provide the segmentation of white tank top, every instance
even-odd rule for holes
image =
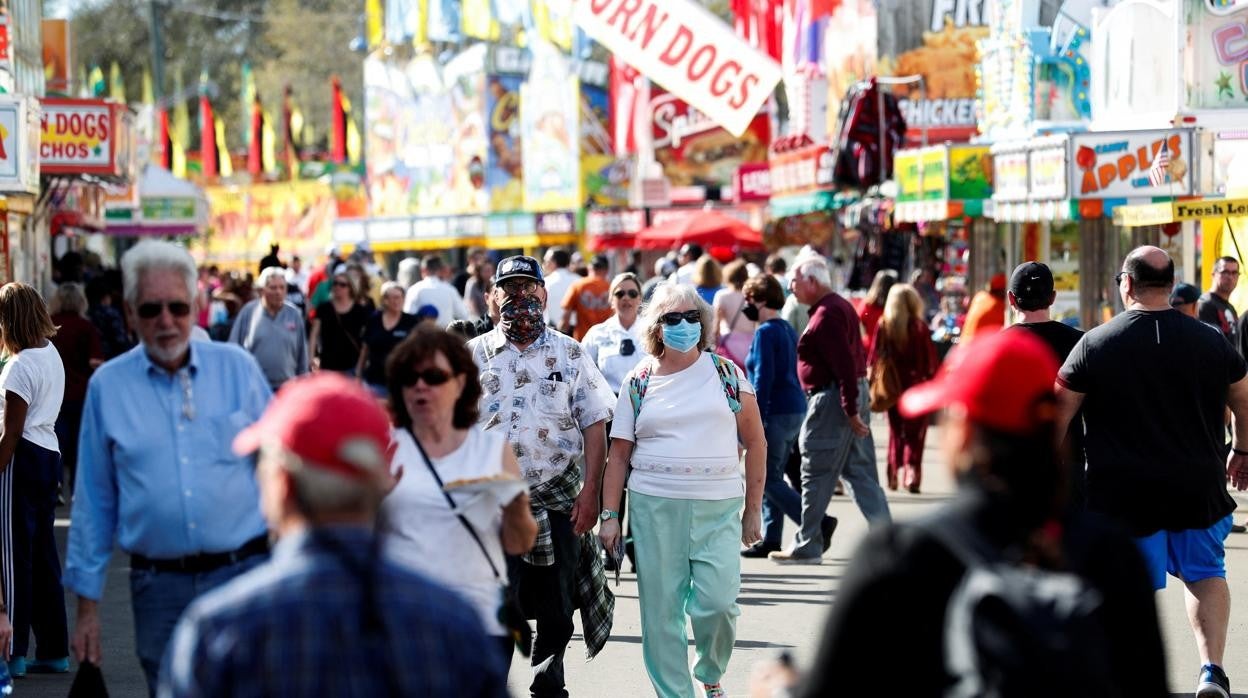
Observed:
[[[386,551],[392,559],[443,585],[464,597],[479,613],[487,632],[493,635],[505,635],[506,631],[496,618],[501,599],[500,585],[480,548],[451,509],[408,432],[394,428],[392,438],[397,445],[391,468],[402,466],[403,474],[397,486],[384,501],[381,508]],[[473,425],[459,448],[443,457],[433,459],[433,464],[444,483],[459,479],[492,476],[503,471],[504,432],[485,432]],[[507,571],[501,540],[502,506],[506,503],[489,494],[473,495],[451,494],[460,511],[471,523],[505,582]]]

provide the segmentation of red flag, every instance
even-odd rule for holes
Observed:
[[[335,163],[344,163],[347,159],[347,131],[346,114],[340,79],[335,75],[331,80],[332,102],[331,108],[332,132],[331,130],[330,155],[331,161]]]
[[[263,113],[258,93],[251,107],[251,134],[248,155],[248,172],[254,177],[260,176],[263,172]]]
[[[838,9],[841,4],[841,0],[810,0],[811,4],[811,14],[812,20],[817,20],[825,16],[830,16]]]
[[[200,112],[200,156],[203,176],[207,179],[217,178],[218,174],[218,155],[216,145],[215,121],[211,105],[207,95],[201,93],[199,106]]]
[[[167,109],[160,108],[157,113],[157,124],[158,128],[157,139],[157,143],[159,147],[157,161],[160,166],[168,170],[172,170],[172,144],[170,136],[170,129]]]

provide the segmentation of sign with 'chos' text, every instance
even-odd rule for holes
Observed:
[[[117,104],[101,100],[49,98],[42,100],[41,139],[39,150],[40,170],[46,174],[92,174],[104,176],[120,175],[117,159],[118,146],[120,141],[118,111],[125,108]]]
[[[576,0],[574,17],[578,25],[591,37],[612,51],[619,60],[630,65],[717,122],[734,136],[741,136],[781,78],[781,68],[776,62],[741,39],[725,23],[692,0]]]

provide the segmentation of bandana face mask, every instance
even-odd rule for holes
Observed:
[[[545,329],[545,320],[541,301],[536,295],[525,294],[521,295],[508,295],[501,306],[499,327],[510,341],[517,344],[528,344],[536,340]]]

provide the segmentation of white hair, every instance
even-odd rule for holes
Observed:
[[[794,268],[794,278],[806,278],[814,280],[817,284],[826,289],[832,289],[832,284],[830,271],[826,261],[820,257],[815,257],[802,260]]]
[[[183,246],[170,242],[154,240],[144,240],[136,245],[123,255],[121,262],[125,301],[134,307],[138,302],[140,281],[143,275],[153,270],[167,270],[179,273],[185,278],[188,294],[188,300],[193,303],[197,294],[197,271],[195,263],[188,251]]]
[[[369,481],[351,478],[322,467],[310,464],[289,450],[276,445],[265,444],[261,450],[261,463],[268,463],[268,467],[284,470],[290,475],[301,513],[310,518],[328,514],[368,513],[376,508],[380,500],[380,493]]]
[[[397,289],[401,292],[405,292],[404,287],[399,282],[393,281],[385,281],[380,288],[380,296],[383,297],[391,290]]]
[[[397,281],[405,290],[415,284],[420,278],[420,260],[415,257],[406,257],[398,263],[396,277]]]
[[[270,266],[261,271],[254,282],[255,288],[260,289],[265,288],[269,280],[275,277],[282,278],[285,283],[286,279],[285,270],[280,267],[274,266]]]
[[[702,331],[698,346],[699,352],[709,347],[714,338],[714,317],[712,308],[701,297],[692,285],[667,282],[657,286],[650,300],[641,310],[639,335],[643,346],[649,354],[656,357],[662,355],[664,348],[662,337],[662,316],[682,305],[691,305],[698,310],[701,318]]]

